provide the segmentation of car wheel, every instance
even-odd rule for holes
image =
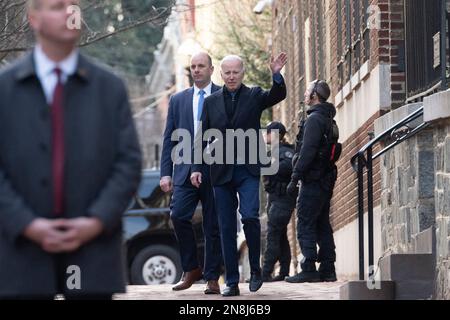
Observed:
[[[182,270],[180,258],[178,252],[172,247],[165,245],[152,245],[142,249],[136,256],[133,261],[131,267],[131,283],[135,285],[173,284],[179,281],[182,275]]]

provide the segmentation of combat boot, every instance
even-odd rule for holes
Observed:
[[[333,262],[323,262],[320,264],[319,271],[321,281],[326,282],[333,282],[337,281],[337,275],[336,277],[335,267]]]
[[[305,261],[307,262],[302,262],[301,265],[302,271],[294,276],[288,277],[285,278],[285,281],[291,283],[317,282],[321,281],[319,272],[316,270],[315,263],[310,261]]]
[[[272,282],[276,282],[285,280],[286,277],[289,277],[289,275],[284,275],[280,274],[272,278]]]

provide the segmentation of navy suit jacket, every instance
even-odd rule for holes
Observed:
[[[210,179],[213,186],[222,185],[232,180],[233,170],[233,164],[226,164],[226,150],[225,146],[227,145],[226,130],[231,129],[236,130],[241,129],[245,131],[253,129],[259,133],[261,115],[264,110],[271,107],[284,100],[287,94],[284,79],[280,76],[280,83],[274,81],[271,89],[266,91],[259,87],[254,87],[250,88],[242,84],[242,86],[235,113],[232,119],[228,119],[225,106],[223,89],[217,91],[213,94],[205,99],[202,116],[202,125],[203,135],[197,135],[196,139],[202,138],[206,130],[211,129],[215,129],[219,130],[224,138],[222,142],[224,151],[222,164],[215,163],[209,166]],[[251,164],[246,161],[245,165],[250,173],[255,176],[260,176],[261,163],[260,158],[258,153],[256,164]],[[192,172],[201,172],[201,166],[197,164],[192,164]],[[250,146],[247,140],[244,146],[246,155],[249,155]],[[205,147],[205,141],[201,144]],[[260,147],[258,140],[257,147]]]
[[[161,177],[168,176],[172,177],[174,185],[183,185],[190,174],[191,170],[191,164],[174,164],[171,156],[173,148],[179,143],[176,141],[171,141],[171,137],[173,132],[178,129],[184,129],[189,131],[192,139],[190,143],[193,143],[194,135],[193,108],[193,100],[194,88],[192,87],[173,95],[170,99],[163,144],[161,163]],[[211,94],[221,89],[222,88],[212,83]]]

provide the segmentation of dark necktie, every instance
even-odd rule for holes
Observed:
[[[63,86],[61,78],[61,70],[57,68],[53,71],[56,73],[58,80],[54,90],[52,103],[51,105],[52,139],[52,173],[53,185],[54,207],[54,213],[59,216],[63,214],[64,206],[63,200],[64,196],[64,129],[63,106]]]
[[[231,103],[232,108],[231,111],[231,117],[232,119],[234,115],[236,110],[235,111],[236,107],[236,97],[237,93],[236,91],[234,92],[230,92],[232,100]]]

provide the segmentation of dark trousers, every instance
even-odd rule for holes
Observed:
[[[222,241],[222,249],[226,273],[226,283],[228,287],[239,284],[238,254],[237,247],[237,218],[236,213],[239,203],[239,209],[249,253],[250,268],[252,273],[261,273],[260,262],[260,243],[261,229],[259,217],[259,177],[254,176],[249,173],[245,166],[234,166],[234,170],[232,180],[224,185],[214,186],[214,196],[217,210]]]
[[[184,272],[189,272],[199,267],[197,251],[197,244],[192,224],[192,218],[199,202],[201,200],[203,216],[203,229],[205,241],[204,270],[204,276],[205,280],[218,280],[220,276],[221,258],[220,235],[214,203],[213,191],[209,181],[207,171],[203,172],[203,182],[198,190],[193,186],[188,178],[182,186],[174,186],[174,191],[171,204],[171,216],[179,246],[182,266]]]
[[[62,253],[54,256],[56,275],[57,284],[58,288],[58,293],[64,295],[64,300],[71,300],[75,301],[82,300],[112,300],[113,293],[87,293],[80,290],[74,289],[69,289],[67,285],[67,281],[69,276],[67,272],[69,265],[66,261],[66,254]],[[49,300],[50,297],[43,297],[44,300]],[[83,286],[83,284],[81,280],[81,290]],[[50,298],[52,300],[54,297]],[[83,272],[81,269],[81,273]]]
[[[55,277],[57,287],[56,289],[57,293],[63,295],[65,300],[112,300],[113,293],[91,293],[83,291],[83,283],[81,278],[81,289],[70,289],[67,285],[67,281],[70,276],[67,272],[69,265],[66,261],[66,254],[63,253],[53,255],[55,270],[53,274],[49,274],[49,277]],[[55,300],[55,294],[27,294],[23,295],[0,296],[0,300]],[[81,269],[81,277],[83,271]]]
[[[302,253],[305,258],[307,263],[319,262],[330,263],[334,263],[336,259],[335,246],[333,235],[333,231],[331,226],[329,217],[330,211],[330,203],[333,192],[333,188],[323,184],[321,181],[314,181],[307,183],[303,183],[301,186],[297,204],[297,214],[298,218],[297,229],[297,234]],[[317,253],[317,244],[320,250]]]
[[[290,247],[287,235],[287,227],[292,216],[293,208],[287,207],[283,203],[279,203],[275,201],[270,201],[268,204],[268,225],[266,251],[264,255],[263,276],[270,276],[273,272],[276,261],[279,261],[280,265],[280,275],[289,276],[291,257]]]

